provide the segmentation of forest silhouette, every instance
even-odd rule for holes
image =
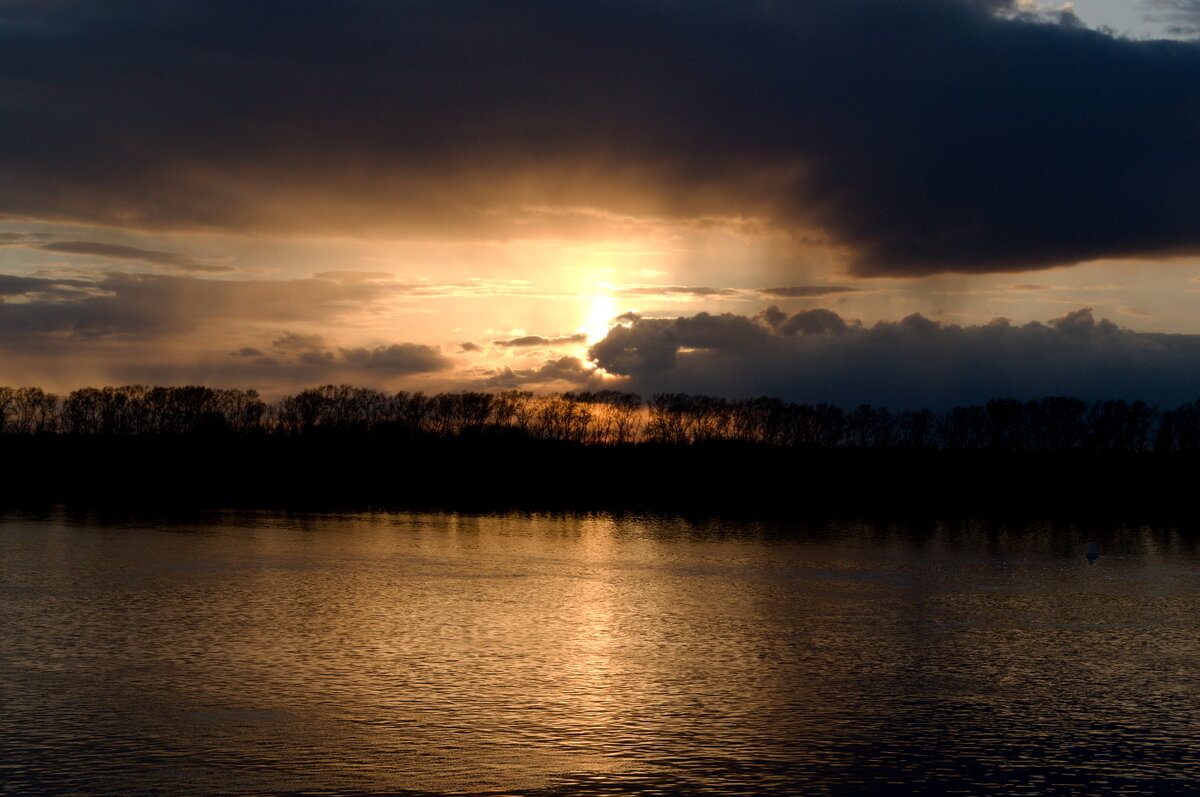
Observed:
[[[1010,510],[1046,513],[1113,512],[1188,515],[1200,454],[1200,400],[1166,410],[1140,401],[1090,401],[1058,396],[1027,400],[1005,398],[941,411],[798,404],[767,397],[736,399],[670,393],[649,398],[612,390],[538,395],[525,391],[392,394],[343,384],[313,387],[268,403],[254,390],[131,385],[74,390],[61,398],[35,387],[0,387],[0,437],[7,504],[47,501],[285,506],[355,505],[613,509],[722,509],[809,512],[948,511],[987,514]]]

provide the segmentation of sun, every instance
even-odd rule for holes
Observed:
[[[613,320],[620,312],[617,301],[614,297],[606,295],[586,297],[582,303],[584,314],[583,322],[577,327],[578,331],[587,335],[587,341],[588,345],[594,344],[605,336],[613,324]]]

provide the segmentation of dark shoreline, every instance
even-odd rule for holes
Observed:
[[[416,440],[264,436],[162,437],[56,436],[0,437],[4,507],[56,504],[193,509],[383,509],[473,511],[650,511],[809,518],[823,516],[994,517],[1190,523],[1200,515],[1193,492],[1200,481],[1200,454],[1176,452],[1042,452],[869,449],[812,450],[739,444],[591,446],[556,442],[452,439]]]

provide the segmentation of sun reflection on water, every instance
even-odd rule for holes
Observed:
[[[798,783],[820,792],[882,793],[898,777],[919,793],[1012,791],[1034,782],[1123,785],[1132,794],[1170,793],[1199,771],[1195,667],[1200,629],[1194,587],[1200,559],[1195,538],[1151,529],[1106,533],[1072,528],[835,524],[762,528],[746,524],[606,516],[381,514],[236,516],[196,526],[117,527],[90,520],[0,525],[5,646],[0,661],[8,689],[0,739],[24,769],[5,772],[16,788],[41,793],[292,793],[319,785],[333,792],[567,789],[567,793],[794,793]],[[1095,536],[1105,554],[1095,566],[1083,560],[1084,544]]]

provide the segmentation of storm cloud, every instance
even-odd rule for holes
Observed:
[[[643,393],[674,391],[742,397],[770,395],[806,402],[828,402],[848,407],[868,403],[899,409],[927,407],[938,409],[1000,397],[1033,398],[1050,395],[1070,395],[1088,399],[1126,398],[1173,404],[1200,398],[1200,336],[1136,332],[1093,317],[1091,308],[1082,308],[1048,322],[1017,326],[1002,317],[984,325],[964,326],[940,323],[918,315],[867,326],[822,308],[789,315],[773,307],[758,316],[699,314],[691,317],[635,319],[613,329],[589,350],[590,359],[608,372],[627,377],[629,389]]]
[[[377,231],[457,236],[527,235],[537,214],[575,209],[670,218],[758,218],[778,229],[822,233],[860,276],[1027,270],[1108,257],[1176,255],[1200,250],[1200,46],[1190,42],[1125,40],[1083,27],[1070,13],[1031,16],[995,0],[762,0],[593,0],[589,2],[458,0],[228,3],[199,0],[111,3],[16,0],[0,8],[0,70],[5,90],[5,132],[0,148],[0,213],[15,217],[162,230]],[[1184,33],[1192,29],[1194,2],[1164,3]]]

